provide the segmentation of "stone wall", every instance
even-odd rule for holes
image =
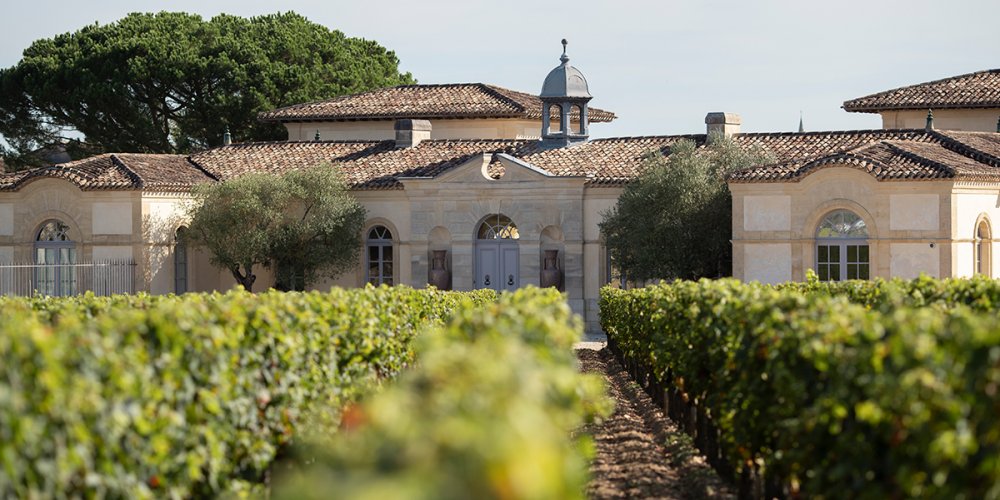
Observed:
[[[1000,108],[989,108],[985,109],[933,109],[934,128],[942,130],[997,132],[997,125],[1000,118]],[[881,112],[884,129],[922,129],[926,127],[927,109],[922,110],[893,110]]]
[[[142,241],[135,230],[141,225],[139,206],[140,193],[115,191],[82,191],[74,184],[67,180],[51,178],[40,178],[25,185],[19,191],[1,193],[0,198],[0,254],[15,262],[34,262],[33,248],[40,228],[47,220],[59,220],[68,225],[68,237],[76,243],[76,258],[78,262],[85,262],[110,256],[117,258],[135,258],[140,254]]]
[[[952,181],[878,181],[866,172],[847,165],[819,169],[797,182],[778,183],[730,184],[733,197],[734,276],[741,279],[768,282],[805,279],[806,270],[816,267],[816,229],[823,217],[836,209],[848,209],[864,219],[868,229],[872,277],[913,276],[922,272],[936,277],[952,276],[952,226],[953,216]],[[970,232],[974,222],[968,222]]]

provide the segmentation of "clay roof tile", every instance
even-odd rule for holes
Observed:
[[[845,111],[875,113],[886,110],[918,110],[952,108],[1000,108],[1000,69],[991,69],[898,88],[846,101],[842,106]]]
[[[62,178],[74,183],[83,191],[105,190],[187,191],[195,184],[213,179],[193,165],[182,155],[117,153],[107,153],[62,164],[41,167],[10,173],[0,174],[0,191],[17,190],[26,183],[39,178]]]
[[[380,89],[313,102],[293,105],[259,114],[259,120],[267,122],[386,120],[400,119],[513,118],[540,119],[542,115],[542,102],[538,96],[482,83],[461,83],[455,84],[421,85],[405,85]],[[609,122],[616,118],[614,113],[596,108],[589,108],[588,117],[591,122]]]

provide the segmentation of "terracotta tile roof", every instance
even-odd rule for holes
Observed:
[[[654,150],[668,155],[671,145],[682,139],[691,140],[702,147],[708,137],[704,134],[690,135],[637,137],[599,139],[565,148],[526,152],[522,159],[557,175],[592,176],[588,184],[594,186],[622,185],[639,174],[645,157]],[[845,131],[798,133],[757,133],[737,134],[733,139],[739,144],[749,147],[760,147],[772,153],[779,162],[795,159],[810,158],[833,152],[841,152],[868,145],[881,140],[897,139],[902,140],[927,140],[924,131],[898,131],[870,130],[866,131]]]
[[[348,142],[330,141],[251,143],[227,146],[192,155],[191,161],[222,180],[252,172],[280,173],[290,170],[328,163],[339,166],[354,189],[401,189],[398,177],[433,177],[478,155],[503,152],[510,153],[532,145],[538,141],[510,140],[426,140],[412,148],[396,148],[394,140],[373,142]]]
[[[140,182],[139,188],[149,191],[171,191],[176,189],[185,190],[199,183],[215,180],[211,175],[203,171],[193,164],[183,155],[167,155],[147,154],[117,153],[112,155],[113,159],[123,167],[135,173]]]
[[[224,180],[252,172],[261,172],[280,174],[290,170],[299,169],[337,161],[342,158],[381,152],[391,147],[393,141],[351,141],[337,142],[327,141],[305,142],[287,141],[289,142],[263,142],[234,144],[197,153],[190,157],[192,162],[218,179]]]
[[[342,170],[354,189],[402,189],[399,177],[434,177],[477,156],[491,154],[490,173],[498,176],[502,170],[497,155],[503,153],[519,158],[556,176],[589,177],[588,184],[619,185],[636,176],[646,154],[653,150],[667,151],[669,145],[684,137],[696,138],[698,136],[663,136],[595,140],[566,148],[544,149],[538,140],[426,140],[412,148],[395,148],[395,141],[367,142],[344,142],[330,141],[253,143],[228,146],[193,155],[191,161],[222,180],[246,173],[260,171],[275,173],[325,163],[335,164]]]
[[[518,157],[557,176],[582,176],[591,177],[587,185],[621,185],[639,174],[645,157],[656,150],[667,155],[671,145],[684,138],[691,139],[700,143],[704,143],[704,136],[653,136],[599,139],[566,147],[546,150],[536,146],[534,150],[526,151]]]
[[[882,92],[846,101],[842,106],[846,111],[876,113],[884,110],[962,108],[1000,108],[1000,69],[992,69],[908,86]]]
[[[489,168],[490,174],[498,176],[503,169],[496,155],[503,152],[557,176],[588,177],[587,186],[620,186],[639,174],[645,157],[654,150],[669,155],[670,146],[683,138],[704,146],[706,135],[690,135],[635,137],[599,139],[564,148],[544,149],[538,140],[424,140],[415,148],[395,148],[394,141],[366,142],[342,142],[332,141],[253,143],[232,145],[193,155],[190,161],[221,180],[250,172],[280,173],[288,170],[326,163],[338,165],[355,189],[402,189],[399,177],[434,177],[479,155],[493,155]],[[878,170],[879,179],[926,178],[945,175],[933,169],[937,163],[956,166],[953,176],[963,177],[975,170],[973,163],[963,167],[965,161],[980,162],[995,155],[1000,156],[1000,134],[964,132],[930,133],[923,130],[868,130],[800,133],[752,133],[735,135],[738,144],[768,149],[775,157],[778,163],[733,174],[733,182],[784,182],[797,180],[811,168],[832,164],[839,159],[855,164],[873,165],[870,171]],[[926,143],[934,143],[935,149],[928,151],[917,149]]]
[[[846,151],[865,146],[879,141],[890,140],[924,141],[929,140],[924,130],[878,130],[829,131],[797,133],[750,133],[737,135],[736,140],[739,144],[762,147],[773,153],[778,161],[783,161],[800,158],[808,158],[820,155]]]
[[[1000,133],[978,132],[950,131],[941,131],[936,133],[951,143],[953,148],[966,154],[986,162],[990,162],[1000,167]]]
[[[480,155],[492,155],[489,172],[499,176],[503,168],[497,155],[505,153],[556,176],[586,177],[588,187],[621,186],[641,172],[645,156],[654,151],[669,154],[671,145],[684,138],[704,146],[706,135],[686,135],[599,139],[563,148],[545,149],[538,140],[426,140],[412,148],[395,148],[395,141],[351,141],[280,142],[235,144],[184,157],[172,155],[115,154],[101,155],[75,162],[0,176],[0,190],[13,190],[36,177],[59,177],[71,180],[83,189],[182,190],[205,180],[223,180],[254,172],[279,173],[326,163],[339,167],[355,190],[401,189],[400,177],[435,177]],[[1000,135],[994,133],[910,130],[874,130],[800,133],[743,133],[733,137],[738,144],[766,148],[776,157],[776,163],[748,169],[732,174],[730,182],[795,182],[816,169],[834,165],[849,165],[869,172],[879,180],[980,179],[1000,180]]]
[[[887,129],[887,134],[897,133],[898,137],[883,137],[862,146],[839,151],[830,150],[824,154],[792,158],[769,165],[746,169],[732,174],[728,181],[737,183],[770,182],[793,182],[818,169],[830,166],[845,165],[866,171],[879,180],[920,180],[955,179],[1000,181],[1000,158],[994,155],[1000,151],[1000,134],[961,132],[892,131]]]
[[[320,101],[289,106],[259,114],[259,120],[267,122],[323,121],[379,120],[391,120],[403,118],[423,119],[460,118],[511,118],[542,119],[542,103],[538,96],[482,83],[464,84],[406,85],[387,88]],[[614,113],[596,108],[589,108],[589,121],[594,122],[609,122],[616,118]]]
[[[109,153],[71,162],[25,170],[12,173],[0,174],[0,191],[10,191],[19,189],[26,183],[39,178],[59,178],[71,181],[82,190],[112,190],[185,191],[197,183],[214,180],[209,176],[193,165],[182,155],[151,154]]]

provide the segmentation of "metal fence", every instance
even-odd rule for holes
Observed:
[[[113,260],[89,263],[57,264],[9,263],[0,265],[0,295],[13,295],[28,296],[36,294],[52,296],[66,296],[80,294],[91,290],[95,295],[129,294],[135,292],[135,279],[136,263],[130,260]]]

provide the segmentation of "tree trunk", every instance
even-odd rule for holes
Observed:
[[[257,277],[252,273],[252,266],[244,266],[247,270],[245,274],[240,272],[240,266],[235,266],[231,268],[232,274],[238,283],[247,291],[252,292],[253,285]]]

